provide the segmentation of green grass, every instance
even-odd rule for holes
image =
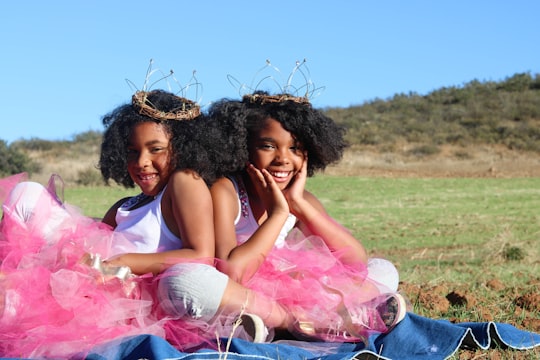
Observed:
[[[495,274],[507,281],[515,280],[511,274],[517,270],[538,275],[540,255],[538,241],[540,234],[540,178],[506,179],[458,178],[441,179],[371,178],[319,176],[309,180],[308,188],[319,197],[331,215],[351,230],[372,254],[379,254],[392,260],[399,268],[403,278],[419,282],[435,281],[451,272],[453,280],[470,281],[479,277]],[[512,256],[504,257],[505,251],[520,253],[524,258],[513,262]],[[457,267],[463,269],[476,269],[479,271],[455,271]],[[485,271],[484,267],[489,264],[489,270]],[[424,271],[417,271],[420,266]]]
[[[86,216],[98,218],[102,218],[110,207],[117,201],[124,197],[136,195],[141,192],[138,188],[128,189],[117,186],[99,186],[95,187],[65,187],[65,201],[80,208]]]

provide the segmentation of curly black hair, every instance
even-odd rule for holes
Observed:
[[[289,131],[307,152],[308,158],[307,176],[313,176],[318,171],[323,171],[328,165],[340,161],[347,146],[344,137],[346,130],[321,111],[312,107],[311,104],[287,100],[272,102],[251,101],[248,95],[242,101],[236,100],[223,99],[213,104],[208,112],[212,123],[221,123],[224,130],[223,136],[230,138],[221,160],[224,164],[231,164],[236,161],[235,165],[244,167],[249,160],[248,144],[252,133],[258,132],[268,118],[276,119],[285,130]],[[259,91],[253,94],[264,95],[269,95],[265,92]],[[274,96],[285,96],[288,94],[279,94]]]
[[[171,138],[170,142],[173,155],[171,162],[171,167],[176,170],[190,169],[196,172],[210,185],[215,179],[215,167],[207,151],[208,144],[212,142],[206,130],[206,117],[202,114],[191,120],[159,120],[142,114],[130,103],[116,108],[102,118],[102,122],[106,129],[103,136],[100,158],[98,166],[106,183],[111,179],[119,184],[129,188],[135,187],[127,169],[127,156],[129,136],[134,126],[143,122],[154,122],[162,125]],[[181,108],[183,99],[171,93],[161,90],[154,90],[147,93],[147,98],[154,108],[164,112],[169,112]]]
[[[241,102],[229,99],[222,99],[213,103],[208,110],[208,131],[212,133],[210,138],[215,139],[214,146],[209,146],[212,160],[214,167],[214,173],[217,178],[225,176],[239,171],[243,169],[248,161],[249,155],[247,144],[247,130],[245,126],[245,111],[244,106]]]

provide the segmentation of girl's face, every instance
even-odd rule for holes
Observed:
[[[171,168],[170,163],[171,155],[170,136],[162,125],[152,122],[145,122],[135,125],[129,137],[128,148],[128,172],[133,180],[140,188],[143,193],[150,196],[155,196],[164,188],[167,183],[171,173]]]
[[[270,173],[281,190],[283,190],[290,184],[294,177],[300,170],[305,159],[304,151],[301,145],[296,140],[291,133],[284,129],[278,121],[269,117],[259,131],[253,134],[250,140],[249,154],[251,163],[258,169],[265,169]]]

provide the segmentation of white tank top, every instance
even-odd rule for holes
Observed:
[[[147,195],[141,194],[129,199],[121,205],[116,214],[116,220],[117,226],[114,230],[125,236],[137,249],[141,253],[151,253],[160,252],[177,249],[181,249],[183,245],[181,240],[169,230],[165,223],[161,209],[161,201],[165,188],[151,202],[133,210],[127,210]]]

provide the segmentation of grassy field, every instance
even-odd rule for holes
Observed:
[[[325,177],[311,178],[308,187],[322,200],[330,214],[351,230],[372,253],[387,257],[399,266],[404,279],[416,282],[434,282],[441,276],[446,277],[445,270],[457,267],[477,267],[480,271],[476,274],[468,274],[461,271],[451,276],[454,281],[470,281],[494,271],[506,281],[516,280],[511,274],[517,270],[530,270],[532,274],[539,274],[540,246],[540,178],[507,179],[455,178],[424,179],[337,177]],[[524,257],[515,262],[520,254]],[[515,258],[510,254],[516,251]]]
[[[411,301],[415,312],[431,318],[445,318],[454,321],[494,321],[507,323],[536,332],[540,332],[540,178],[516,178],[510,179],[476,178],[382,178],[319,175],[308,180],[308,188],[320,198],[330,214],[354,233],[372,255],[387,258],[397,265],[402,280],[401,289]],[[65,197],[68,202],[78,206],[89,216],[100,217],[119,198],[137,193],[135,189],[79,187],[66,189]],[[498,357],[504,359],[536,359],[540,354],[539,348],[528,352],[519,352],[496,350],[475,353],[462,352],[454,358],[465,359]],[[463,302],[448,301],[450,294],[461,294]],[[518,300],[529,294],[532,301],[524,304]]]
[[[513,276],[517,271],[537,276],[540,272],[540,178],[503,179],[463,178],[406,179],[317,176],[308,180],[308,188],[319,197],[331,215],[352,231],[373,256],[387,257],[398,266],[404,281],[425,284],[451,280],[457,282],[484,281],[495,275],[505,282],[514,282],[522,280]],[[136,189],[125,189],[117,187],[78,187],[65,189],[66,201],[81,208],[86,215],[100,218],[117,199],[137,193]]]
[[[140,192],[138,188],[128,189],[117,186],[82,187],[68,187],[65,188],[65,201],[80,208],[85,215],[97,218],[102,218],[107,210],[117,201],[124,197],[136,195]]]

